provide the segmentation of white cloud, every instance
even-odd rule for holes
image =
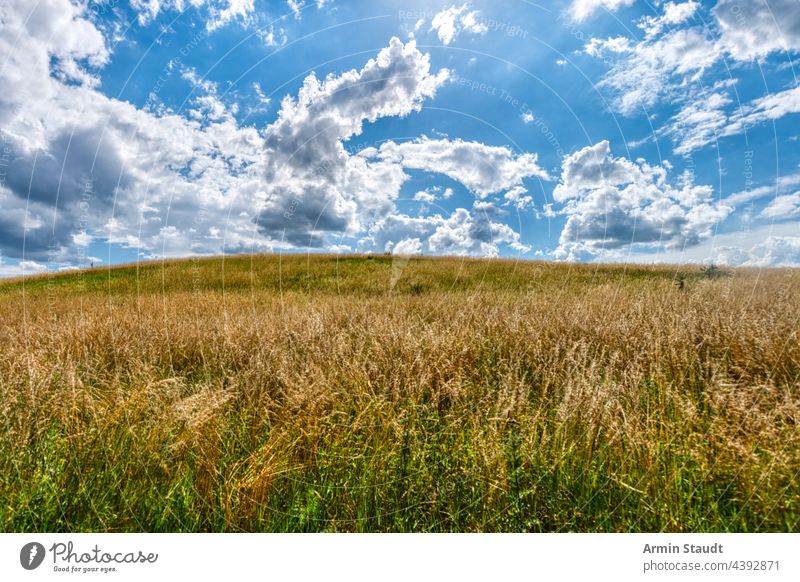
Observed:
[[[657,21],[664,25],[674,25],[683,23],[693,17],[700,5],[699,3],[693,0],[678,3],[672,2],[666,2],[663,16]]]
[[[434,192],[430,191],[418,191],[413,198],[416,201],[431,203],[435,202],[436,196]]]
[[[5,264],[0,257],[0,278],[17,277],[37,274],[46,270],[46,266],[41,265],[42,269],[30,268],[25,269],[21,263],[13,264]],[[39,264],[31,261],[34,265],[38,265]]]
[[[194,68],[184,68],[181,73],[181,77],[187,81],[194,88],[205,93],[215,94],[217,91],[217,85],[212,81],[200,76]]]
[[[633,5],[634,0],[573,0],[569,9],[570,14],[573,19],[580,22],[586,20],[596,12],[602,10],[613,12],[621,8]]]
[[[796,0],[719,0],[713,10],[720,32],[720,44],[733,58],[743,61],[764,58],[774,51],[800,51],[800,11]]]
[[[299,19],[301,15],[301,10],[304,4],[303,0],[287,0],[287,6],[290,8],[296,19]]]
[[[290,9],[294,15],[295,19],[300,20],[301,18],[302,12],[305,8],[307,4],[306,0],[287,0],[286,4]],[[319,9],[323,8],[330,0],[315,0],[314,5]]]
[[[40,273],[46,271],[47,269],[46,265],[39,263],[35,261],[28,260],[24,260],[19,262],[18,267],[22,273]]]
[[[800,112],[800,87],[789,89],[769,94],[729,111],[734,102],[727,94],[717,91],[709,93],[701,91],[679,111],[659,133],[671,137],[675,145],[675,153],[683,155],[716,142],[719,138],[742,134],[752,127],[762,123],[779,119],[787,115]]]
[[[659,133],[671,137],[675,146],[673,151],[679,155],[684,155],[714,142],[723,135],[728,119],[725,109],[732,103],[732,99],[724,93],[714,92],[707,95],[703,94],[685,105],[672,119],[669,124]]]
[[[646,35],[650,37],[657,35],[665,28],[684,23],[693,17],[701,5],[694,0],[690,0],[683,3],[667,2],[664,6],[663,14],[659,16],[645,16],[638,24],[639,28],[645,31]]]
[[[761,215],[763,217],[782,220],[791,218],[800,214],[800,191],[792,194],[777,196],[762,210]]]
[[[586,190],[592,189],[605,184],[616,186],[634,181],[637,169],[634,164],[623,158],[614,158],[610,153],[610,145],[608,141],[603,141],[591,146],[586,147],[564,158],[562,165],[561,181],[556,187],[553,194],[555,200],[561,202],[578,197]]]
[[[369,230],[366,236],[359,241],[359,249],[363,251],[392,252],[403,254],[417,254],[421,252],[431,254],[465,256],[497,256],[500,252],[500,245],[505,245],[518,252],[528,252],[530,248],[520,242],[520,235],[508,226],[495,220],[500,212],[490,205],[486,206],[477,205],[472,212],[464,208],[458,208],[448,217],[437,215],[422,217],[413,217],[403,214],[395,214],[389,215],[376,222]]]
[[[717,248],[711,258],[712,262],[730,266],[771,267],[800,267],[800,236],[769,236],[747,249],[740,246],[724,246]]]
[[[73,243],[78,247],[86,247],[90,245],[93,239],[93,237],[84,231],[81,231],[73,236]]]
[[[251,14],[255,12],[254,0],[227,0],[227,5],[221,8],[216,6],[211,8],[211,17],[207,25],[207,30],[212,31],[224,27],[232,21],[237,20],[245,24],[249,23]]]
[[[676,248],[695,245],[712,234],[715,225],[726,218],[733,211],[731,207],[711,201],[712,190],[709,186],[695,185],[692,174],[685,173],[673,185],[668,179],[669,167],[662,165],[650,165],[641,160],[634,162],[613,156],[606,140],[566,157],[563,162],[561,181],[554,191],[554,199],[566,203],[560,213],[568,217],[561,234],[555,257],[568,260],[603,258],[619,255],[624,249],[633,248],[655,251],[664,248]]]
[[[477,142],[443,139],[435,140],[424,137],[419,139],[398,144],[392,141],[385,142],[376,154],[381,159],[397,163],[405,167],[443,174],[462,183],[480,198],[521,185],[523,179],[535,177],[546,180],[550,179],[546,171],[537,164],[537,155],[528,153],[516,155],[506,146],[490,146]]]
[[[262,39],[266,46],[271,47],[284,46],[288,41],[288,37],[285,28],[282,27],[276,30],[275,25],[270,25],[269,28],[260,29],[256,31],[257,36]]]
[[[771,195],[777,196],[791,189],[800,184],[800,173],[779,176],[774,185],[767,185],[741,191],[731,195],[725,199],[725,204],[736,205],[745,203]]]
[[[199,93],[184,117],[164,108],[148,111],[99,93],[93,78],[110,57],[102,35],[90,21],[86,9],[64,0],[42,0],[33,18],[25,19],[32,8],[22,1],[3,4],[0,50],[8,58],[0,73],[0,132],[10,151],[9,172],[0,189],[0,253],[55,268],[75,261],[90,240],[137,247],[144,256],[181,256],[327,244],[332,234],[361,238],[366,225],[390,216],[409,167],[439,172],[462,182],[478,196],[514,189],[527,177],[548,178],[531,153],[514,154],[507,148],[457,140],[420,140],[357,152],[345,150],[344,142],[361,133],[364,125],[385,117],[403,117],[421,109],[423,101],[432,97],[448,77],[448,70],[431,71],[429,56],[395,38],[361,68],[321,79],[309,74],[297,95],[284,97],[276,121],[263,130],[238,126],[232,109],[219,100],[216,86],[188,68],[182,74]],[[420,234],[391,238],[392,242],[418,238],[427,252],[463,254],[496,254],[500,244],[521,250],[520,236],[484,208],[473,213],[463,210],[445,218],[426,217]],[[139,2],[137,6],[154,14],[177,3]],[[450,188],[441,193],[446,200],[454,195]]]
[[[459,33],[463,32],[467,32],[475,34],[481,34],[487,32],[487,26],[478,19],[478,11],[470,10],[469,2],[457,7],[453,5],[440,11],[432,18],[430,30],[436,31],[439,39],[443,44],[448,45],[454,40]],[[417,25],[422,26],[418,21]]]
[[[686,103],[690,108],[699,109],[704,105],[699,102],[707,91],[702,86],[705,73],[726,57],[739,61],[762,59],[777,51],[785,50],[793,52],[800,50],[800,11],[795,0],[761,0],[754,2],[742,2],[738,0],[720,0],[713,10],[715,27],[708,24],[680,27],[696,16],[700,4],[691,0],[683,3],[666,2],[660,15],[642,18],[637,25],[645,31],[645,38],[637,42],[625,37],[593,38],[585,45],[585,52],[610,63],[610,69],[598,86],[612,91],[614,108],[626,115],[641,113],[643,108],[651,108],[661,101],[668,100],[674,103]],[[767,119],[779,118],[781,111],[797,111],[796,96],[787,92],[782,97],[788,101],[759,104]]]
[[[206,29],[210,32],[225,26],[236,19],[243,24],[248,24],[255,10],[254,0],[130,0],[131,7],[138,13],[138,20],[140,24],[148,24],[157,18],[161,12],[172,11],[182,12],[190,8],[205,8],[207,12]]]
[[[527,194],[527,189],[521,186],[518,186],[513,188],[504,194],[504,198],[506,201],[505,205],[510,205],[515,207],[520,210],[524,210],[533,206],[533,197]]]
[[[218,96],[218,87],[215,83],[201,76],[192,68],[184,68],[181,73],[181,77],[188,82],[193,88],[195,95],[191,101],[191,106],[186,107],[186,112],[191,118],[199,121],[204,124],[210,122],[233,121],[233,116],[238,110],[238,105],[234,102],[229,108]]]
[[[632,48],[630,39],[626,37],[613,37],[605,39],[593,38],[588,42],[584,48],[584,52],[593,57],[602,58],[611,53],[623,54],[631,52]]]
[[[103,96],[88,82],[65,83],[51,75],[52,54],[62,63],[71,58],[77,65],[105,62],[108,49],[91,41],[101,37],[82,10],[66,0],[47,0],[35,19],[25,18],[31,8],[21,5],[4,5],[4,26],[0,28],[0,49],[10,57],[0,72],[0,130],[10,151],[8,174],[0,191],[0,250],[5,256],[57,263],[75,255],[84,237],[89,236],[144,249],[154,255],[184,255],[242,249],[267,251],[270,243],[253,231],[252,210],[262,189],[262,138],[256,129],[239,127],[230,116],[221,116],[213,101],[204,101],[213,113],[201,123],[165,111],[158,114],[135,108],[132,104]],[[224,246],[213,232],[225,232]],[[83,45],[71,36],[75,33],[83,37]]]
[[[396,255],[418,255],[422,253],[422,243],[419,238],[408,238],[400,241],[396,244],[392,246],[391,252]]]
[[[5,104],[13,105],[15,101],[25,101],[22,90],[27,87],[33,96],[46,90],[47,80],[52,74],[61,80],[74,82],[78,84],[95,85],[97,81],[90,68],[100,67],[108,61],[109,55],[102,33],[84,18],[85,9],[65,0],[42,0],[32,3],[26,0],[6,0],[0,12],[0,52],[3,56],[3,65],[0,69],[0,94]],[[4,125],[0,112],[0,128]]]
[[[296,98],[286,97],[282,102],[277,120],[267,128],[265,135],[265,199],[257,220],[261,233],[269,236],[285,232],[290,242],[304,246],[322,246],[324,232],[345,232],[353,234],[360,228],[360,212],[386,212],[407,177],[399,164],[370,160],[367,155],[349,155],[341,141],[361,133],[364,123],[388,116],[404,116],[420,109],[423,100],[432,96],[449,75],[445,68],[431,75],[428,55],[419,52],[413,40],[404,44],[396,37],[359,71],[354,70],[319,81],[313,73],[306,78]]]
[[[130,0],[131,7],[138,12],[138,19],[141,24],[146,24],[155,19],[162,10],[180,6],[180,10],[184,9],[182,0]]]
[[[633,249],[622,258],[627,261],[638,263],[695,264],[713,263],[734,266],[778,266],[778,261],[784,266],[800,266],[800,256],[782,256],[777,252],[769,253],[769,247],[782,246],[781,239],[788,239],[790,249],[792,240],[800,238],[800,224],[796,221],[787,221],[780,223],[760,225],[753,228],[739,229],[722,233],[717,233],[705,239],[695,246],[670,249],[666,248],[656,253]]]
[[[789,114],[800,112],[800,86],[770,94],[757,99],[738,110],[731,116],[728,124],[725,129],[725,135],[731,135],[741,133],[751,126],[768,121],[775,120]]]
[[[777,267],[800,266],[800,236],[792,237],[785,237],[771,236],[762,242],[754,246],[748,253],[748,258],[743,264],[745,265],[767,267],[768,266]]]
[[[687,85],[698,82],[706,69],[715,63],[720,56],[714,42],[701,27],[675,30],[654,39],[642,41],[634,45],[627,44],[618,39],[609,39],[605,41],[594,39],[587,44],[586,50],[597,56],[606,56],[609,50],[619,54],[619,58],[598,86],[611,89],[615,95],[614,104],[619,111],[626,115],[640,113],[643,108],[651,108],[661,99],[676,92],[685,94]]]

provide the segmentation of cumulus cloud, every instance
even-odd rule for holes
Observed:
[[[200,114],[201,119],[189,119],[167,112],[156,114],[101,94],[92,79],[96,69],[109,61],[103,36],[93,25],[86,7],[63,0],[46,0],[32,7],[26,3],[4,3],[0,31],[0,50],[9,57],[0,72],[0,132],[9,157],[6,177],[0,192],[3,211],[0,215],[0,250],[5,256],[52,262],[62,261],[75,254],[87,236],[140,248],[150,253],[182,255],[223,251],[222,243],[214,231],[226,229],[225,248],[266,248],[253,232],[250,210],[262,182],[258,173],[262,140],[257,129],[238,127],[232,117]],[[57,72],[68,71],[68,77]]]
[[[18,265],[20,269],[23,273],[39,273],[43,272],[47,269],[46,265],[33,261],[27,260],[25,261],[20,261]]]
[[[430,190],[423,191],[419,191],[414,194],[413,199],[416,201],[431,203],[435,202],[436,198],[436,193]]]
[[[52,95],[52,84],[48,81],[51,75],[62,81],[80,84],[97,84],[92,70],[108,62],[109,54],[103,35],[85,18],[83,9],[65,0],[43,0],[33,3],[23,0],[9,0],[0,6],[0,52],[3,56],[3,65],[0,69],[0,128],[5,126],[16,107],[25,104],[29,96]],[[40,128],[34,127],[32,131],[36,132]]]
[[[737,60],[744,61],[764,58],[774,51],[796,51],[800,49],[800,11],[796,0],[760,0],[744,2],[737,0],[719,0],[712,11],[720,31],[720,47]]]
[[[400,255],[418,255],[422,253],[423,245],[419,238],[407,238],[401,240],[392,246],[391,251],[393,254]]]
[[[478,203],[472,209],[458,208],[448,216],[437,215],[421,217],[414,217],[404,214],[391,214],[379,220],[369,228],[367,235],[359,241],[359,249],[364,251],[391,252],[398,254],[430,254],[464,256],[480,256],[493,257],[499,255],[501,245],[505,245],[518,252],[528,252],[530,248],[520,242],[520,235],[507,225],[497,220],[501,212],[492,206]]]
[[[478,197],[505,192],[518,192],[526,178],[548,179],[533,154],[512,152],[509,148],[468,141],[419,139],[360,151],[344,146],[368,124],[386,117],[404,117],[420,109],[447,79],[448,70],[431,71],[429,56],[395,38],[361,68],[322,78],[309,74],[297,95],[284,97],[275,121],[262,130],[237,125],[234,107],[221,102],[216,86],[191,69],[176,70],[196,94],[183,116],[164,108],[149,111],[105,95],[97,89],[97,73],[111,58],[103,36],[93,24],[86,7],[66,0],[43,0],[34,7],[17,0],[3,4],[0,49],[8,57],[0,73],[0,137],[8,153],[7,173],[0,187],[0,248],[2,256],[56,267],[75,262],[93,241],[136,248],[145,256],[172,256],[268,250],[287,247],[329,246],[333,237],[363,238],[369,224],[382,224],[395,210],[395,201],[408,177],[407,168],[438,173],[459,181]],[[415,253],[417,238],[422,251],[455,254],[497,254],[500,245],[522,250],[519,236],[489,207],[477,207],[444,217],[428,216],[403,236],[384,237],[378,246],[406,241],[398,248]],[[150,18],[167,8],[181,9],[176,2],[137,2]],[[440,194],[446,200],[454,195],[450,187]],[[523,205],[524,195],[512,201]]]
[[[480,198],[521,185],[524,178],[551,179],[546,171],[537,164],[537,154],[527,153],[516,155],[506,146],[491,146],[480,143],[446,139],[430,139],[424,136],[419,139],[401,143],[389,141],[382,145],[378,151],[372,152],[380,159],[400,164],[405,167],[443,174],[462,183]]]
[[[725,246],[717,249],[713,261],[731,266],[772,267],[800,267],[800,236],[769,236],[764,240],[754,245],[749,250],[736,246]]]
[[[265,137],[266,179],[266,198],[256,220],[260,231],[267,236],[282,231],[293,244],[317,247],[325,244],[324,232],[355,234],[359,227],[359,211],[385,211],[407,177],[400,165],[367,159],[365,155],[352,155],[344,149],[342,141],[361,133],[364,124],[388,116],[404,116],[420,109],[423,100],[434,95],[438,87],[447,79],[448,72],[445,68],[432,75],[428,56],[417,49],[414,41],[404,44],[398,38],[394,39],[361,69],[320,80],[313,74],[306,78],[297,98],[288,97],[283,100],[277,120],[267,128]]]
[[[436,31],[439,39],[443,44],[448,45],[462,32],[467,32],[475,34],[481,34],[486,32],[488,28],[484,23],[479,20],[479,11],[471,10],[468,2],[458,7],[453,5],[440,11],[432,18],[430,30]]]
[[[562,163],[562,173],[560,183],[556,186],[553,196],[560,203],[580,196],[582,192],[607,184],[614,186],[632,182],[635,177],[637,170],[636,166],[624,158],[615,158],[610,155],[610,145],[608,141],[602,141],[595,145],[586,147],[565,158]]]
[[[694,184],[694,177],[689,173],[684,173],[673,183],[668,179],[669,165],[651,165],[641,160],[634,162],[612,155],[607,140],[580,150],[563,159],[561,180],[554,192],[554,200],[565,203],[560,213],[568,218],[561,234],[555,256],[562,259],[575,260],[613,257],[626,248],[648,249],[677,248],[695,245],[710,236],[715,225],[726,218],[733,211],[732,207],[712,202],[712,187]]]
[[[748,260],[743,264],[754,266],[764,266],[781,267],[796,266],[800,265],[800,237],[786,237],[772,236],[757,245],[750,250]]]
[[[527,189],[521,186],[516,186],[504,194],[504,198],[506,201],[504,205],[516,207],[519,210],[524,210],[533,207],[533,197],[527,194]]]

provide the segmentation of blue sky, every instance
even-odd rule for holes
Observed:
[[[631,0],[580,0],[556,2],[381,2],[222,0],[9,0],[0,9],[0,270],[4,276],[164,257],[250,252],[380,252],[513,257],[567,261],[702,262],[761,266],[800,265],[800,93],[795,62],[800,50],[800,2],[794,0],[643,2]]]

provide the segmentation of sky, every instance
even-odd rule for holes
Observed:
[[[0,277],[164,258],[258,252],[378,253],[473,256],[585,262],[709,263],[766,267],[800,265],[800,61],[800,0],[641,1],[637,0],[483,1],[456,2],[300,0],[4,0],[0,6]]]

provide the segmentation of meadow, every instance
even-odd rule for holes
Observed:
[[[800,270],[720,270],[678,266],[588,265],[450,258],[393,258],[389,256],[259,255],[157,262],[0,281],[0,528],[4,531],[312,531],[423,532],[798,531],[800,516]]]

